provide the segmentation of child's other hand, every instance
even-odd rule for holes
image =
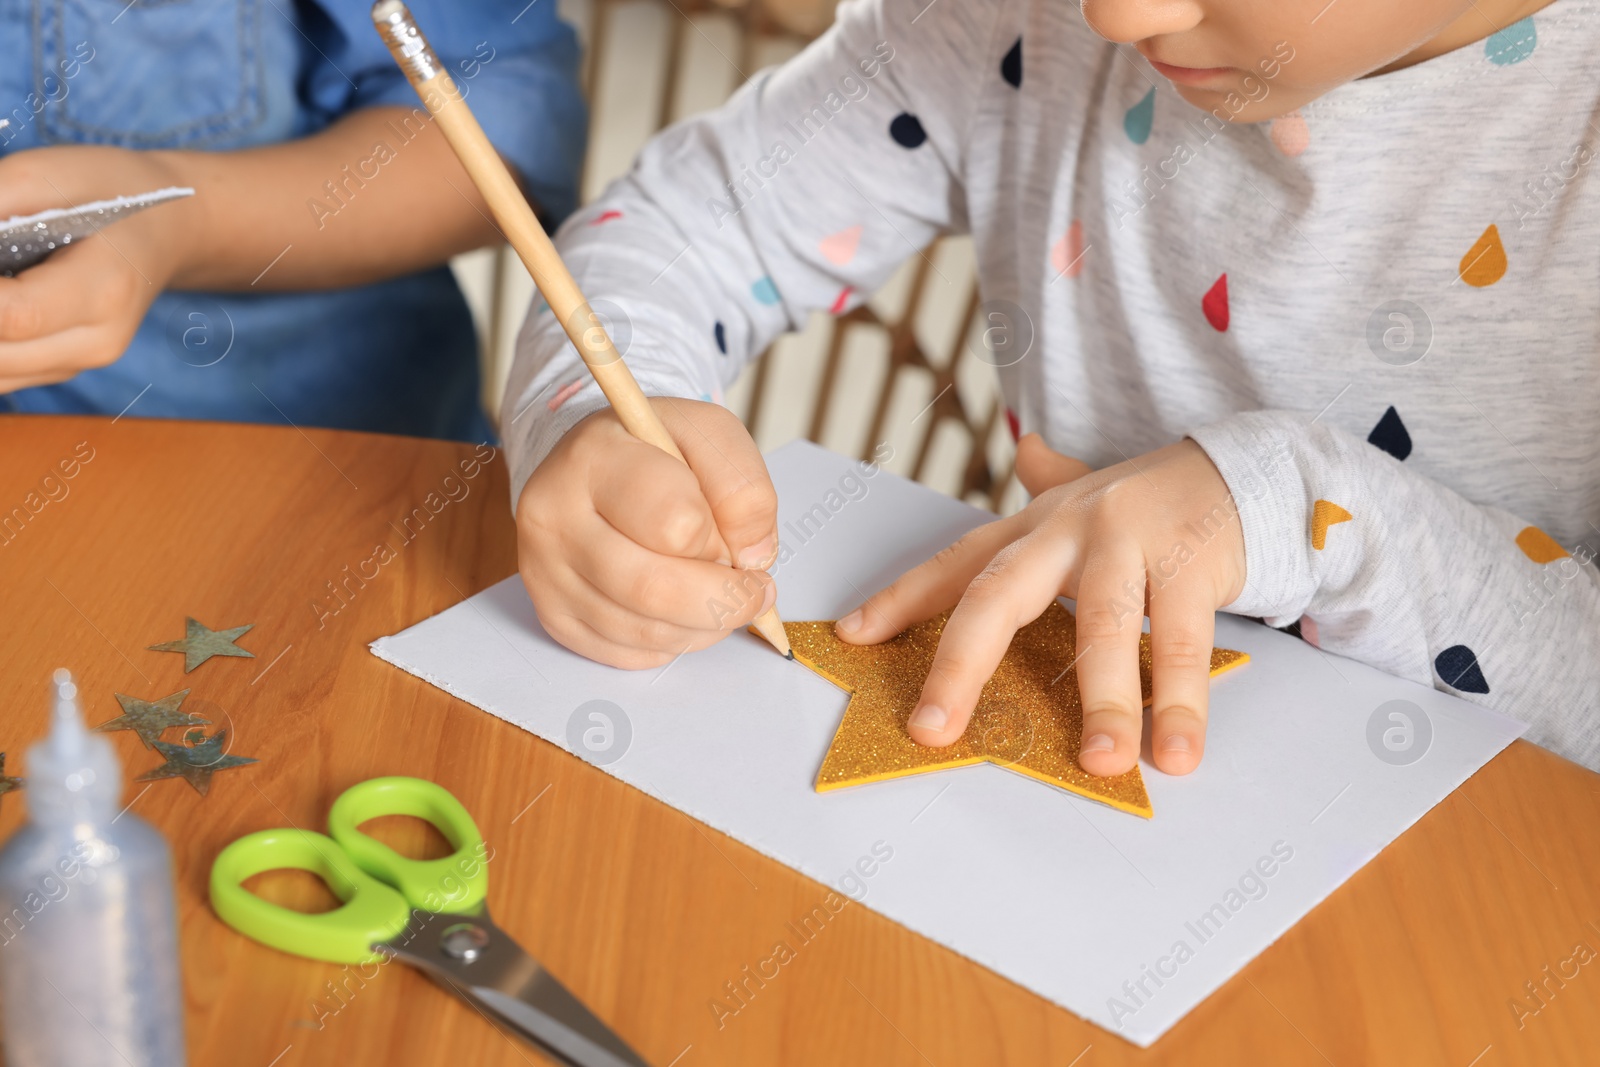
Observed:
[[[570,430],[531,475],[517,505],[519,569],[543,626],[558,642],[591,659],[630,670],[664,665],[686,651],[705,647],[749,623],[772,605],[777,589],[765,570],[777,558],[777,497],[758,449],[735,415],[716,404],[654,397],[652,404],[689,465],[629,435],[610,408],[594,413]]]
[[[1029,433],[1021,437],[1017,445],[1014,467],[1017,477],[1031,497],[1037,497],[1052,488],[1075,480],[1092,472],[1093,468],[1077,459],[1051,450],[1038,433]]]
[[[183,201],[158,206],[119,221],[102,232],[55,252],[46,261],[11,278],[0,277],[0,393],[69,379],[80,371],[109,364],[121,356],[152,303],[180,267],[185,234],[193,231],[193,202]],[[23,151],[0,159],[0,219],[183,184],[165,154],[99,146],[58,146]]]
[[[1147,599],[1153,655],[1152,748],[1157,766],[1166,773],[1185,774],[1198,766],[1204,747],[1215,611],[1240,595],[1246,575],[1243,539],[1227,486],[1200,446],[1188,440],[1045,490],[1022,512],[979,528],[893,583],[839,623],[838,636],[854,643],[876,643],[955,605],[908,729],[915,740],[927,745],[946,746],[963,734],[977,699],[1018,629],[1038,617],[1057,594],[1077,599],[1076,667],[1084,713],[1081,766],[1092,775],[1115,775],[1133,768],[1139,756],[1143,721],[1138,648]],[[1074,472],[1077,461],[1038,454],[1043,442],[1035,442],[1017,465],[1037,480]]]

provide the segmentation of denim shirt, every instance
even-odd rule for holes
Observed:
[[[359,107],[421,104],[371,25],[368,0],[0,0],[0,117],[0,155],[61,143],[111,144],[136,149],[226,150],[281,142],[315,133]],[[375,284],[310,292],[167,292],[158,297],[121,359],[62,383],[0,395],[0,410],[118,414],[294,424],[473,440],[491,434],[480,407],[476,345],[470,313],[448,267],[441,267]],[[553,222],[573,210],[587,114],[577,84],[578,43],[549,0],[411,0],[410,7],[501,155],[516,166],[528,192]],[[328,215],[338,204],[323,190],[308,190],[307,199],[320,198]],[[105,196],[148,191],[108,187]]]

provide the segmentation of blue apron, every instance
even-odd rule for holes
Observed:
[[[90,143],[141,149],[225,150],[280,142],[314,133],[359,107],[419,104],[371,26],[365,0],[0,0],[0,118],[0,155],[51,144]],[[266,293],[166,292],[156,300],[123,356],[108,366],[81,373],[67,382],[0,395],[0,411],[82,413],[279,423],[483,441],[492,435],[480,405],[477,346],[469,310],[449,269],[441,267],[375,284],[323,291]],[[554,0],[462,3],[445,0],[416,0],[410,5],[499,151],[517,167],[528,191],[553,222],[573,209],[587,115],[576,83],[578,51],[573,33],[555,15]],[[107,188],[105,196],[148,191]]]

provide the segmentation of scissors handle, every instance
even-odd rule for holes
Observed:
[[[352,861],[370,876],[397,888],[408,904],[426,911],[473,915],[481,911],[487,895],[487,847],[473,818],[451,793],[435,783],[411,777],[391,776],[372,779],[350,787],[333,803],[328,819],[330,834]],[[368,819],[390,815],[408,815],[428,821],[445,836],[454,850],[449,856],[431,860],[416,860],[405,857],[357,829]]]
[[[259,942],[295,955],[341,963],[367,963],[382,957],[372,946],[399,936],[406,928],[412,910],[400,893],[360,870],[333,839],[319,833],[296,829],[272,829],[246,835],[224,848],[212,865],[209,891],[213,907],[223,922]],[[256,874],[275,869],[302,869],[317,875],[344,904],[330,911],[310,915],[263,900],[241,884]]]
[[[470,916],[482,913],[487,890],[487,848],[475,823],[456,798],[437,784],[414,778],[387,777],[361,782],[342,793],[329,812],[330,836],[297,829],[266,830],[247,835],[224,848],[213,863],[209,890],[214,909],[224,922],[257,941],[289,953],[338,963],[366,963],[384,957],[374,946],[400,938],[416,913],[446,912]],[[319,876],[344,904],[326,913],[306,914],[263,900],[242,885],[249,877],[273,869],[300,869]],[[432,860],[410,860],[357,829],[364,821],[385,815],[410,815],[431,822],[456,849],[450,856]]]

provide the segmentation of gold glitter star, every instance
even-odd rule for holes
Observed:
[[[186,618],[186,637],[182,640],[163,643],[149,648],[156,651],[182,652],[185,656],[185,673],[190,672],[211,657],[219,655],[224,656],[254,658],[254,654],[237,647],[234,642],[247,631],[253,628],[253,624],[221,630],[213,631],[192,618]]]
[[[165,730],[177,726],[194,726],[210,724],[208,720],[177,710],[190,691],[186,689],[155,701],[146,701],[119,693],[114,694],[124,713],[120,716],[97,725],[93,728],[100,733],[132,729],[148,749]]]
[[[187,737],[190,744],[179,744],[155,741],[152,746],[161,753],[166,761],[163,765],[138,776],[137,781],[151,781],[177,777],[181,777],[203,796],[208,792],[211,776],[216,772],[257,762],[256,759],[235,756],[225,753],[224,746],[227,731],[223,729],[208,738],[199,730],[190,731]]]
[[[4,772],[6,753],[0,751],[0,796],[24,787],[25,783],[24,779],[19,777],[6,776]]]
[[[798,660],[852,695],[815,782],[817,792],[988,761],[1148,819],[1153,813],[1138,764],[1120,776],[1092,777],[1078,766],[1083,721],[1074,665],[1075,625],[1071,613],[1054,601],[1038,619],[1019,630],[994,674],[984,687],[972,719],[963,735],[948,748],[918,746],[907,734],[905,724],[918,699],[949,612],[924,622],[881,644],[856,647],[836,638],[832,621],[788,622],[784,626]],[[1213,676],[1248,661],[1247,653],[1214,648],[1210,664]],[[1139,643],[1144,700],[1150,700],[1150,647],[1147,634]]]

